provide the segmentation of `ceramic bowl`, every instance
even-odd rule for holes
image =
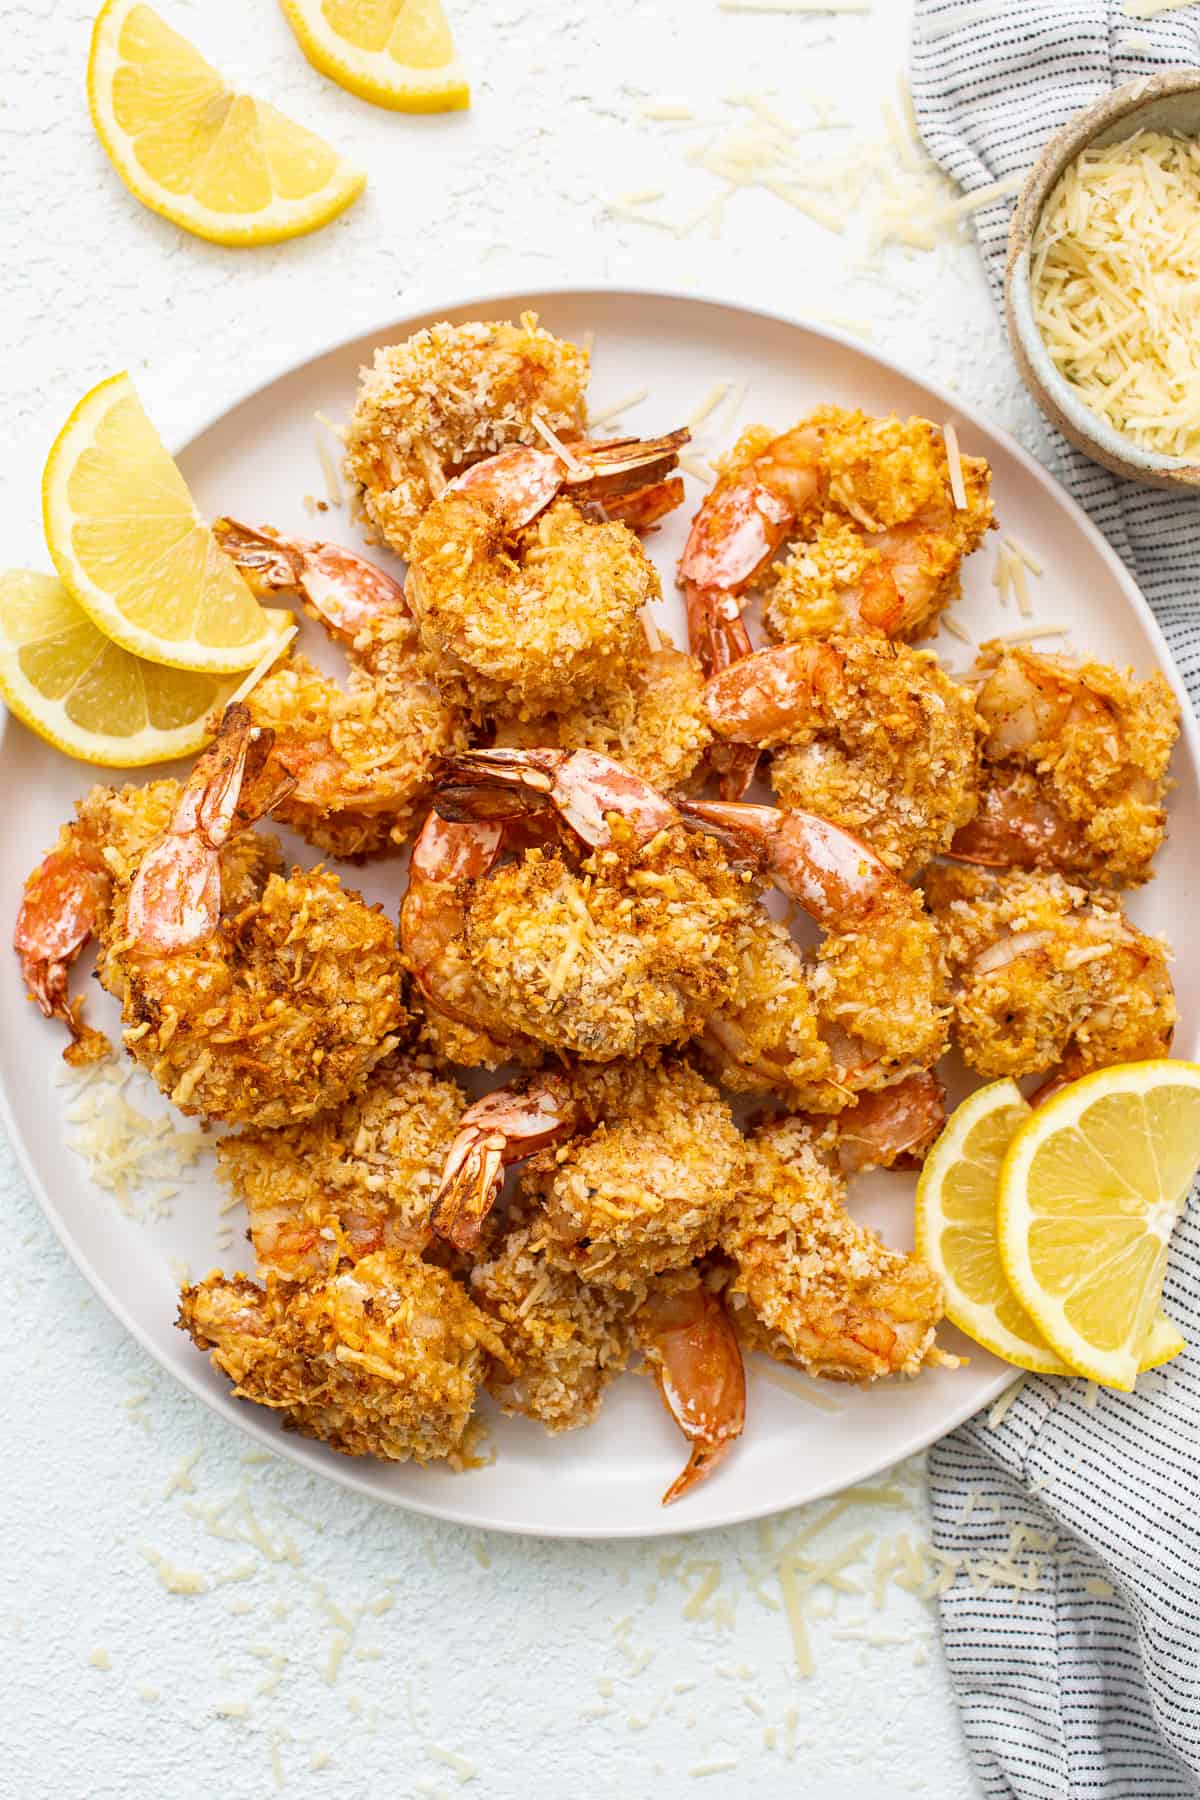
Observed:
[[[1010,341],[1024,381],[1050,421],[1090,458],[1119,474],[1144,484],[1183,488],[1200,488],[1200,464],[1142,448],[1093,411],[1054,365],[1034,318],[1030,270],[1032,240],[1045,204],[1069,164],[1087,147],[1103,148],[1143,130],[1200,138],[1200,68],[1184,68],[1127,83],[1073,117],[1047,144],[1022,188],[1011,224],[1006,274],[1006,309]]]

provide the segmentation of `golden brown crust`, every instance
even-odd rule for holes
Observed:
[[[395,1047],[408,1017],[401,1000],[402,967],[395,928],[380,906],[369,906],[327,870],[268,875],[258,897],[223,917],[216,933],[191,948],[169,955],[136,954],[124,936],[124,894],[104,939],[99,972],[103,985],[122,998],[125,1046],[182,1111],[229,1123],[273,1127],[307,1119],[361,1088],[372,1068]]]
[[[447,697],[481,716],[497,710],[521,720],[571,707],[617,681],[639,646],[641,609],[661,596],[658,575],[634,534],[622,523],[592,523],[566,498],[557,499],[517,536],[509,536],[494,506],[471,491],[452,490],[431,506],[415,535],[407,590],[425,648],[436,660],[439,681]]]
[[[493,1327],[448,1273],[403,1250],[381,1250],[350,1266],[294,1284],[269,1275],[263,1288],[242,1274],[229,1277],[217,1271],[181,1292],[178,1323],[234,1385],[235,1395],[282,1412],[286,1425],[345,1454],[424,1462],[458,1455],[490,1354],[504,1354]]]
[[[467,1101],[456,1083],[404,1058],[393,1055],[374,1069],[360,1095],[312,1120],[271,1131],[248,1131],[225,1137],[217,1146],[219,1176],[247,1209],[249,1232],[260,1271],[292,1281],[330,1272],[342,1256],[357,1260],[382,1248],[408,1249],[420,1255],[430,1244],[429,1217],[444,1161]]]
[[[890,1249],[871,1229],[852,1219],[845,1209],[846,1182],[835,1167],[836,1126],[817,1129],[803,1120],[790,1118],[756,1131],[748,1141],[745,1172],[722,1243],[737,1271],[725,1297],[744,1345],[828,1378],[861,1382],[899,1373],[916,1374],[926,1360],[935,1360],[934,1331],[944,1311],[940,1280],[918,1257]]]
[[[476,1263],[469,1278],[472,1297],[494,1321],[506,1348],[512,1367],[492,1360],[485,1385],[504,1411],[529,1416],[555,1432],[585,1425],[596,1415],[605,1387],[625,1369],[633,1343],[631,1320],[639,1295],[583,1282],[571,1271],[552,1265],[545,1252],[545,1225],[539,1214],[518,1214],[489,1257]]]
[[[685,1063],[672,1062],[656,1066],[635,1062],[597,1069],[579,1068],[568,1079],[594,1123],[592,1129],[530,1160],[522,1175],[522,1193],[542,1200],[546,1260],[553,1267],[573,1272],[589,1282],[626,1290],[664,1271],[684,1268],[713,1247],[723,1228],[743,1153],[741,1136],[720,1093]]]
[[[518,325],[506,322],[438,323],[398,345],[377,349],[372,367],[362,372],[357,403],[347,434],[345,471],[361,487],[364,518],[396,552],[408,559],[416,526],[445,483],[471,463],[514,443],[539,442],[533,422],[535,412],[560,436],[571,439],[584,432],[588,352],[537,327],[536,315],[526,314]]]
[[[933,655],[878,637],[842,636],[833,643],[837,673],[790,729],[771,761],[771,780],[782,805],[816,813],[867,841],[888,866],[910,879],[936,854],[948,849],[955,831],[972,817],[978,804],[981,728],[971,691],[948,678]]]
[[[1125,917],[1118,894],[1101,890],[1088,892],[1055,873],[993,873],[948,866],[931,870],[926,888],[941,934],[954,990],[954,1033],[968,1066],[990,1078],[1048,1072],[1066,1061],[1073,1076],[1107,1064],[1166,1055],[1177,1015],[1164,943],[1137,930]]]

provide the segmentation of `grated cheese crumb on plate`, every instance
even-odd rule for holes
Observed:
[[[638,405],[648,397],[650,388],[643,386],[626,395],[597,413],[589,413],[589,426],[593,428],[611,422]],[[647,197],[651,199],[660,197],[658,193],[651,193]]]

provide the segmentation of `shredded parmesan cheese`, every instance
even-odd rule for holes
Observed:
[[[993,1404],[988,1413],[987,1424],[990,1429],[996,1429],[1002,1424],[1010,1408],[1019,1396],[1028,1377],[1021,1375],[1009,1386]]]
[[[1194,298],[1200,274],[1200,143],[1145,131],[1102,149],[1085,149],[1066,170],[1046,204],[1033,241],[1031,273],[1035,318],[1052,360],[1090,408],[1142,447],[1166,455],[1189,456],[1200,450],[1200,349],[1194,327]]]
[[[649,387],[643,386],[626,395],[619,401],[594,414],[589,413],[589,423],[591,427],[604,425],[619,417],[644,401],[649,395]],[[647,196],[652,199],[660,197],[658,193]]]
[[[540,413],[534,412],[531,416],[531,421],[534,427],[564,464],[570,474],[577,478],[582,478],[586,472],[583,466],[547,423]]]
[[[951,490],[955,508],[961,511],[967,510],[967,498],[961,460],[957,431],[952,423],[946,422],[942,427],[947,459]]]

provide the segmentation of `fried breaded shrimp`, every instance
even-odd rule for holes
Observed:
[[[439,679],[447,696],[481,716],[497,711],[522,719],[569,707],[617,681],[642,641],[641,611],[661,594],[657,573],[633,532],[619,521],[591,521],[568,499],[555,497],[566,484],[585,496],[603,493],[631,479],[654,478],[675,465],[677,445],[687,434],[669,438],[581,449],[578,478],[552,455],[531,449],[512,449],[474,468],[433,503],[413,538],[406,592],[425,647],[436,659]]]
[[[445,1159],[467,1100],[455,1083],[395,1054],[376,1066],[359,1095],[303,1124],[226,1136],[217,1146],[218,1173],[233,1194],[246,1204],[249,1232],[260,1272],[296,1281],[331,1272],[341,1258],[357,1260],[380,1249],[408,1249],[420,1255],[430,1243],[429,1216]]]
[[[108,1038],[83,1023],[82,1000],[69,1001],[67,970],[91,938],[108,930],[117,889],[127,887],[144,851],[168,828],[183,791],[175,780],[159,780],[142,786],[94,787],[76,804],[76,818],[62,827],[55,845],[27,881],[14,933],[14,943],[29,992],[46,1018],[59,1018],[72,1034],[63,1059],[78,1066],[109,1054]],[[245,830],[227,840],[219,851],[222,912],[234,913],[257,897],[266,878],[283,865],[276,839]]]
[[[955,831],[973,817],[978,802],[981,728],[971,691],[946,677],[933,655],[879,637],[862,635],[778,646],[749,654],[712,678],[704,693],[704,707],[714,729],[725,739],[773,750],[770,778],[783,806],[812,812],[863,838],[888,866],[910,879],[937,853],[948,849]]]
[[[671,802],[616,763],[588,752],[494,750],[467,753],[449,765],[449,785],[434,802],[457,817],[494,818],[505,797],[551,810],[594,850],[581,878],[557,858],[529,858],[512,873],[502,868],[479,885],[465,915],[468,939],[478,907],[485,908],[471,969],[519,1028],[599,1061],[702,1031],[737,1065],[737,1085],[774,1089],[808,1108],[837,1111],[859,1090],[884,1085],[933,1062],[945,1046],[947,1016],[936,933],[920,901],[863,842],[815,815],[732,803]],[[789,938],[774,927],[753,892],[764,875],[800,904],[827,932],[812,970]],[[704,859],[678,832],[685,819],[724,840],[743,861]]]
[[[805,422],[820,438],[821,501],[800,529],[792,553],[772,569],[764,591],[763,621],[772,638],[787,641],[849,629],[877,630],[906,640],[929,634],[942,610],[961,593],[960,570],[964,557],[978,547],[992,522],[989,466],[982,458],[960,457],[966,505],[960,509],[954,501],[948,458],[940,431],[926,419],[870,418],[861,413],[826,406]]]
[[[351,667],[343,689],[300,654],[290,654],[257,684],[246,700],[255,724],[274,730],[276,759],[295,779],[294,789],[277,810],[277,817],[316,847],[344,859],[360,859],[403,843],[412,829],[439,759],[468,745],[465,715],[442,696],[429,655],[422,647],[401,586],[386,573],[342,546],[282,536],[268,528],[254,529],[227,518],[216,521],[213,531],[261,598],[282,592],[301,594],[307,610],[346,651]]]
[[[1117,893],[1083,890],[1055,872],[989,872],[940,866],[930,871],[927,894],[941,933],[953,985],[954,1036],[968,1065],[989,1078],[1058,1071],[1070,1078],[1109,1064],[1168,1055],[1177,1013],[1164,942],[1139,931],[1126,919]]]
[[[486,1379],[487,1388],[504,1411],[536,1419],[553,1433],[587,1424],[596,1415],[604,1390],[626,1367],[633,1344],[631,1318],[638,1295],[584,1282],[573,1273],[550,1264],[545,1253],[544,1224],[538,1213],[519,1207],[485,1258],[476,1262],[470,1274],[470,1295],[494,1322],[510,1360],[509,1367],[493,1361]]]
[[[712,729],[703,708],[704,680],[698,658],[674,648],[660,631],[658,649],[638,649],[613,681],[577,706],[528,721],[504,720],[497,723],[496,746],[515,748],[551,747],[569,750],[586,749],[611,757],[654,786],[668,792],[686,790],[693,784],[712,739]]]
[[[476,888],[466,912],[463,942],[466,960],[504,1026],[546,1045],[601,1063],[635,1055],[650,1047],[683,1043],[699,1031],[708,1015],[732,992],[729,959],[753,892],[717,849],[676,826],[624,854],[600,851],[577,866],[561,854],[530,850],[521,861],[502,866]]]
[[[461,1250],[473,1248],[495,1199],[505,1165],[529,1158],[522,1176],[522,1194],[541,1203],[545,1255],[552,1266],[573,1271],[585,1280],[626,1289],[665,1271],[685,1267],[712,1247],[718,1237],[741,1153],[741,1137],[720,1094],[687,1064],[637,1061],[542,1075],[490,1094],[467,1110],[448,1156],[433,1216],[434,1229]]]
[[[891,1085],[910,1072],[930,1068],[946,1048],[948,1017],[937,932],[919,893],[907,887],[864,842],[816,815],[740,803],[683,801],[683,813],[730,844],[764,860],[770,877],[826,931],[806,978],[816,1019],[816,1033],[799,1003],[799,974],[778,934],[758,923],[748,933],[739,960],[740,982],[729,1005],[715,1012],[706,1025],[705,1048],[721,1056],[721,1080],[742,1087],[767,1087],[788,1094],[795,1105],[821,1112],[841,1110],[858,1092]],[[804,1057],[816,1038],[816,1054],[806,1067]]]
[[[536,441],[535,416],[564,440],[583,435],[589,364],[587,351],[538,327],[536,315],[527,312],[517,326],[507,322],[438,323],[398,345],[377,349],[372,368],[362,372],[356,407],[346,435],[346,472],[362,490],[363,515],[384,541],[407,560],[418,521],[450,480],[476,461],[511,444]]]
[[[962,860],[1001,867],[1049,868],[1119,887],[1148,880],[1151,861],[1166,832],[1164,801],[1170,755],[1179,732],[1179,704],[1161,671],[1139,683],[1132,674],[1089,660],[1042,655],[1022,647],[985,643],[973,671],[980,716],[985,727],[985,790],[979,815],[954,838],[953,854]]]
[[[255,858],[256,890],[239,892],[236,912],[224,911],[221,850],[250,820],[274,803],[281,781],[269,762],[270,735],[253,731],[245,706],[228,708],[218,738],[196,763],[167,824],[146,848],[129,883],[117,883],[103,934],[98,972],[102,985],[122,1000],[125,1046],[182,1111],[230,1123],[267,1127],[293,1123],[343,1101],[395,1045],[406,1015],[400,996],[401,963],[396,934],[380,907],[369,906],[328,872],[266,873],[274,859]]]
[[[760,1128],[749,1138],[745,1168],[722,1244],[737,1268],[726,1298],[743,1345],[827,1378],[863,1382],[898,1373],[912,1375],[928,1364],[946,1360],[933,1341],[943,1310],[942,1287],[935,1273],[917,1257],[892,1249],[845,1211],[846,1183],[837,1158],[837,1124],[793,1117]]]
[[[233,1383],[236,1396],[281,1411],[285,1425],[349,1455],[370,1455],[391,1461],[451,1459],[459,1453],[489,1355],[506,1354],[492,1324],[448,1273],[401,1249],[384,1249],[331,1273],[292,1283],[269,1274],[263,1288],[243,1274],[230,1277],[216,1271],[181,1292],[178,1323]]]
[[[410,860],[408,883],[400,913],[400,943],[423,1010],[421,1038],[435,1054],[464,1066],[494,1068],[512,1060],[535,1067],[543,1053],[542,1047],[509,1023],[473,965],[465,941],[467,913],[475,885],[495,866],[504,843],[504,826],[486,821],[454,823],[431,811],[417,838]]]

